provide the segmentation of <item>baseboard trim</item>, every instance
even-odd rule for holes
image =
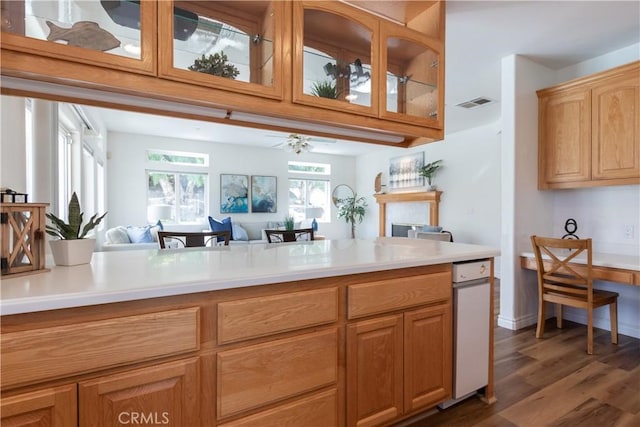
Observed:
[[[537,323],[537,314],[529,314],[516,319],[503,317],[502,315],[498,315],[498,326],[506,328],[512,330],[516,330],[524,328]]]

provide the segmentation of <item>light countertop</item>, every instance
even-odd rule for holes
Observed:
[[[595,266],[613,268],[619,269],[640,271],[640,256],[626,255],[622,254],[602,253],[592,252],[592,265]],[[570,261],[577,264],[586,264],[586,253],[582,253]],[[523,252],[521,256],[535,259],[535,254],[532,252]],[[550,259],[547,255],[543,254],[543,259]]]
[[[12,278],[3,278],[1,282],[0,314],[5,315],[168,296],[242,287],[422,266],[499,256],[499,250],[484,246],[416,239],[386,237],[373,240],[327,240],[282,244],[231,245],[226,247],[167,250],[141,250],[94,253],[91,264],[69,267],[52,266],[51,271]]]

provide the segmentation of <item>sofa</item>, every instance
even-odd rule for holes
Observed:
[[[101,248],[102,251],[117,251],[143,249],[159,249],[157,232],[163,229],[162,224],[158,224],[139,227],[133,226],[118,226],[106,230],[104,237],[104,242]]]
[[[149,249],[159,249],[159,245],[157,237],[157,231],[165,229],[161,224],[138,227],[132,226],[118,226],[108,229],[105,233],[104,242],[101,248],[102,251],[119,251]],[[231,227],[232,239],[229,243],[233,245],[244,244],[267,243],[267,239],[264,230],[277,228],[281,226],[280,222],[263,221],[251,222],[237,222],[229,220]],[[166,231],[208,231],[212,228],[201,225],[191,226],[168,225],[166,226]],[[296,228],[301,225],[297,223]]]
[[[230,230],[232,237],[230,244],[244,244],[267,243],[268,241],[264,229],[276,229],[283,226],[281,222],[266,221],[250,222],[240,222],[232,221],[230,217],[220,220],[215,219],[210,217],[209,221],[211,230],[216,231]],[[302,225],[298,223],[294,226],[298,228]]]

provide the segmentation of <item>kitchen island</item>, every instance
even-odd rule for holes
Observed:
[[[95,253],[91,265],[52,268],[51,272],[2,280],[2,419],[38,416],[58,420],[64,425],[113,425],[138,423],[191,426],[308,425],[389,425],[428,410],[451,396],[452,356],[452,262],[493,258],[499,252],[490,247],[398,238],[380,238],[376,240],[332,240],[270,245],[265,244],[176,250]],[[493,399],[492,377],[484,397]]]

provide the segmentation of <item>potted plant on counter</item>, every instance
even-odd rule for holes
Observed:
[[[438,170],[442,167],[441,163],[442,159],[429,163],[428,163],[422,167],[418,170],[419,175],[426,178],[428,183],[427,190],[429,191],[437,189],[432,183],[432,179]]]
[[[362,223],[366,210],[367,204],[364,197],[358,197],[356,192],[352,196],[336,200],[336,205],[338,209],[337,214],[339,218],[344,218],[351,226],[351,238],[355,238],[355,222]]]
[[[45,213],[46,217],[52,222],[52,225],[46,225],[46,233],[59,239],[54,240],[50,240],[50,245],[56,266],[70,266],[90,263],[95,245],[95,238],[86,238],[87,234],[97,226],[108,213],[99,216],[95,213],[83,227],[83,212],[81,212],[80,205],[76,193],[74,192],[69,202],[68,209],[68,223],[51,213]]]
[[[295,226],[295,221],[293,216],[286,216],[284,222],[285,231],[286,230],[294,230]]]

